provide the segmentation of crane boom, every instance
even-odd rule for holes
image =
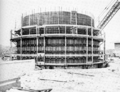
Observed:
[[[120,8],[120,1],[119,0],[115,0],[117,1],[115,2],[107,13],[102,20],[102,22],[101,20],[99,24],[98,24],[97,28],[102,29],[100,30],[104,29],[104,28],[109,22],[118,11]]]

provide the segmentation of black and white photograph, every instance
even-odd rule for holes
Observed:
[[[120,92],[120,0],[0,0],[0,92]]]

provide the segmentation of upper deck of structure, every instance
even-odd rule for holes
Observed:
[[[67,12],[69,11],[53,11],[51,12],[46,12],[36,13],[29,15],[23,17],[22,20],[22,26],[38,25],[42,25],[57,24],[65,24],[80,25],[93,26],[94,28],[94,19],[91,17],[85,14],[78,13],[75,11]]]

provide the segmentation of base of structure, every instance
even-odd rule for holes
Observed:
[[[47,65],[41,66],[39,64],[39,68],[40,67],[43,69],[88,69],[99,68],[103,68],[103,66],[104,68],[103,63],[99,63],[101,64],[89,65],[69,65],[61,66],[57,66],[53,65],[55,66],[51,65]]]

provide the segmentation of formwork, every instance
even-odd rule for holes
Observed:
[[[104,40],[101,34],[101,30],[99,29],[94,28],[94,20],[93,18],[89,16],[84,14],[78,13],[75,11],[68,12],[66,11],[54,11],[50,12],[43,12],[27,15],[21,18],[22,22],[21,23],[21,28],[12,32],[11,33],[11,42],[16,43],[17,50],[15,54],[14,54],[17,58],[18,60],[33,59],[33,57],[36,61],[36,64],[42,66],[46,68],[65,67],[75,67],[86,68],[97,67],[101,67],[104,61],[105,60],[100,57],[104,57],[104,52],[101,51],[100,46],[104,41]]]

